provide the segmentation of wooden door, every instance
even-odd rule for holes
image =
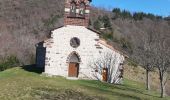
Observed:
[[[79,69],[79,64],[77,63],[70,63],[69,66],[68,76],[71,77],[78,77]]]
[[[103,68],[102,75],[103,80],[102,78],[102,80],[106,82],[107,82],[108,74],[108,69],[107,68]]]

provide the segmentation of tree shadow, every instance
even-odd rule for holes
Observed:
[[[23,70],[24,68],[25,71],[32,72],[39,74],[42,74],[40,73],[44,72],[44,68],[38,67],[37,68],[36,64],[31,64],[33,65],[27,65],[21,66]]]
[[[143,95],[147,95],[147,96],[156,97],[156,98],[161,98],[159,96],[153,95],[144,92],[147,92],[147,91],[143,92],[140,90],[136,88],[129,87],[125,85],[118,85],[121,86],[121,87],[116,87],[117,89],[123,90],[123,91],[132,91],[132,92],[136,92],[136,93],[143,94]],[[122,87],[122,88],[121,88]],[[149,91],[148,91],[149,92]]]
[[[133,100],[142,100],[140,97],[133,95],[121,93],[118,91],[119,92],[108,90],[109,89],[99,88],[94,86],[90,86],[85,84],[82,86],[86,86],[84,87],[89,88],[93,90],[93,89],[98,91],[102,91],[102,92],[116,96],[118,96],[124,98],[125,100],[127,99],[130,100],[128,99]]]
[[[112,89],[114,89],[122,90],[126,92],[130,92],[134,93],[132,92],[136,93],[141,94],[152,97],[159,98],[160,98],[160,96],[154,95],[147,93],[147,91],[143,91],[138,89],[139,88],[129,87],[126,85],[120,85],[106,84],[100,83],[100,84],[96,82],[98,81],[96,81],[82,81],[84,82],[88,82],[86,83],[90,84],[89,87],[94,88],[96,85],[97,83],[98,85],[100,88],[100,89],[104,89],[101,91],[111,91],[109,90],[107,89],[111,89],[110,87],[112,87]],[[120,96],[128,97],[139,100],[139,98],[137,97],[135,97],[131,95],[124,94],[118,93],[113,91],[111,92],[115,92],[113,93],[116,94]],[[86,86],[89,86],[87,84],[81,84]]]

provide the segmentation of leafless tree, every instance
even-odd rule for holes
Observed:
[[[123,56],[119,56],[116,54],[111,53],[113,52],[106,52],[102,54],[101,55],[101,56],[92,62],[90,62],[90,65],[96,73],[95,73],[94,77],[95,77],[99,80],[101,80],[101,78],[103,75],[103,71],[105,71],[106,69],[107,73],[107,77],[105,81],[109,83],[111,83],[120,84],[121,82],[122,77],[123,79],[123,63],[122,61],[120,65],[119,60],[121,59],[125,59],[121,57]]]
[[[140,37],[141,44],[138,45],[134,48],[132,58],[139,63],[139,65],[143,67],[146,71],[146,89],[149,90],[150,90],[150,77],[149,73],[154,70],[154,56],[152,52],[154,48],[152,46],[154,42],[153,35],[155,34],[151,33],[143,33],[142,37]]]
[[[161,93],[161,97],[164,97],[165,93],[165,88],[168,78],[168,71],[170,67],[170,48],[168,42],[170,39],[170,37],[168,36],[164,36],[160,34],[155,34],[155,39],[156,39],[155,43],[154,47],[155,46],[154,50],[153,50],[155,58],[155,65],[157,68],[159,72],[160,85]]]

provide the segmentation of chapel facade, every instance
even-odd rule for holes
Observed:
[[[37,67],[43,67],[44,69],[44,73],[50,75],[54,75],[63,76],[67,78],[80,79],[92,79],[97,80],[95,79],[106,81],[108,75],[107,74],[108,69],[103,66],[103,69],[95,68],[91,66],[90,65],[91,62],[101,57],[104,53],[109,52],[110,52],[115,55],[115,59],[114,68],[112,68],[113,76],[112,74],[113,77],[111,81],[113,83],[123,77],[120,77],[122,73],[122,65],[124,61],[124,57],[123,54],[116,50],[111,46],[107,44],[108,43],[104,40],[99,38],[99,33],[96,32],[91,29],[88,28],[89,23],[90,11],[90,4],[93,0],[65,0],[65,3],[64,26],[54,30],[51,33],[51,38],[37,44],[36,55],[36,63]],[[98,71],[98,70],[102,70],[103,71]]]

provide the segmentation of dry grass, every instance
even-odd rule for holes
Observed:
[[[167,88],[166,92],[168,93],[166,94],[170,96],[170,79],[167,83],[167,87],[165,88]]]
[[[124,84],[122,85],[115,85],[104,83],[98,82],[100,81],[80,80],[75,81],[71,80],[66,80],[65,78],[59,77],[46,77],[40,74],[36,73],[35,74],[36,70],[30,70],[19,68],[13,68],[0,73],[0,87],[1,85],[0,92],[0,100],[160,100],[159,95],[158,93],[151,91],[146,91],[143,84],[138,82],[130,81],[126,79],[124,80]],[[166,97],[168,98],[160,99],[163,100],[167,100],[170,98]],[[35,72],[30,72],[33,71]]]
[[[138,67],[131,66],[127,65],[125,65],[125,73],[124,74],[125,78],[135,81],[140,82],[145,84],[146,78],[146,74],[145,70],[141,67],[138,66]],[[157,71],[152,72],[150,73],[150,77],[151,89],[154,90],[159,91],[159,75]],[[166,89],[168,95],[170,95],[169,93],[170,91],[170,80],[167,84]]]

